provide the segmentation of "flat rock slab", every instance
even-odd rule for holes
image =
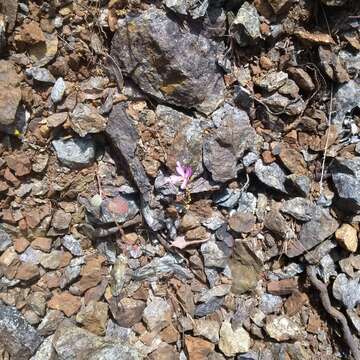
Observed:
[[[111,54],[122,66],[135,83],[146,93],[160,101],[188,108],[194,108],[207,114],[215,110],[224,99],[224,84],[220,70],[216,63],[216,55],[217,45],[206,38],[193,32],[186,31],[175,21],[167,16],[162,10],[152,7],[137,17],[127,17],[119,21],[118,28],[113,40]]]
[[[42,338],[34,328],[28,324],[21,314],[16,308],[4,305],[0,305],[0,344],[4,345],[6,350],[11,356],[14,359],[21,360],[29,359],[42,342]]]

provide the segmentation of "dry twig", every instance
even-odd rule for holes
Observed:
[[[320,293],[320,297],[323,305],[328,314],[341,324],[345,341],[350,349],[355,360],[360,360],[360,354],[357,343],[352,335],[348,324],[346,318],[342,313],[332,306],[330,300],[327,289],[326,285],[316,277],[316,268],[312,265],[307,265],[307,274],[311,283]]]

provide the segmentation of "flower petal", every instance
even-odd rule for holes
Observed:
[[[184,177],[185,175],[185,168],[179,163],[181,162],[177,162],[176,170],[179,175]]]

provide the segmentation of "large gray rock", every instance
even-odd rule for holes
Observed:
[[[20,312],[16,308],[0,304],[0,344],[4,345],[6,350],[11,356],[13,359],[20,360],[28,359],[34,354],[36,350],[42,342],[42,338],[34,328],[28,324]]]
[[[160,9],[152,7],[135,17],[127,17],[119,21],[118,28],[113,40],[111,54],[124,70],[143,91],[161,101],[187,108],[194,108],[205,113],[212,113],[224,99],[224,84],[221,73],[216,64],[216,57],[217,45],[201,35],[182,29],[178,23],[171,19]]]
[[[88,136],[84,138],[77,138],[63,139],[53,140],[52,144],[56,152],[57,157],[62,164],[72,169],[76,169],[85,167],[89,165],[94,161],[95,157],[95,146],[94,142],[92,138]]]
[[[106,339],[95,335],[87,331],[76,326],[69,321],[64,321],[59,326],[53,337],[53,345],[59,360],[136,360],[142,358],[136,349],[132,348],[124,341],[120,342]]]
[[[348,213],[359,213],[360,209],[360,157],[355,157],[352,159],[345,159],[337,158],[331,170],[332,174],[332,179],[338,196],[336,204],[340,208],[344,211]]]

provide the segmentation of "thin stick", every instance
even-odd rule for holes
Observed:
[[[333,99],[333,83],[331,83],[331,88],[329,109],[327,123],[328,121],[328,126],[324,151],[322,162],[321,174],[320,181],[320,196],[322,195],[323,187],[323,181],[325,170],[325,164],[328,146],[330,134],[331,119],[332,115]]]

